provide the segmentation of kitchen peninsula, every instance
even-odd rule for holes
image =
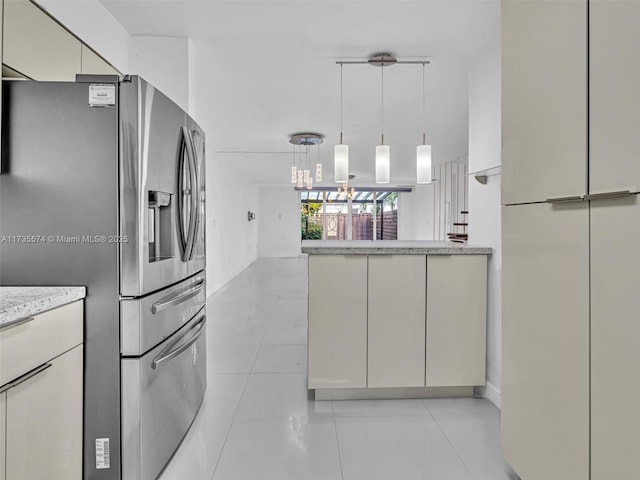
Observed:
[[[491,254],[490,248],[436,241],[302,241],[302,252],[309,255],[309,289],[308,388],[315,390],[316,399],[436,397],[441,396],[472,396],[474,386],[485,384],[487,256]]]

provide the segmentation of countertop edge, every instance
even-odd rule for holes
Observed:
[[[352,254],[381,255],[395,254],[399,255],[492,255],[493,249],[489,247],[386,247],[313,247],[303,246],[301,252],[307,254],[337,255]]]
[[[17,322],[23,319],[31,317],[85,298],[86,296],[86,287],[32,287],[34,286],[16,287],[0,287],[0,307],[0,329],[10,323]],[[14,292],[15,296],[21,293],[25,298],[20,300],[20,303],[16,303],[3,307],[2,302],[4,294],[9,295]]]

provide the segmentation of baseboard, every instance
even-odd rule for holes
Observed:
[[[473,387],[469,386],[462,387],[413,387],[391,388],[357,388],[335,389],[315,389],[315,400],[351,400],[374,399],[410,399],[433,398],[468,397],[473,396]]]
[[[491,383],[487,382],[485,386],[481,387],[476,387],[478,394],[482,397],[487,399],[499,409],[501,409],[501,392],[494,386]]]

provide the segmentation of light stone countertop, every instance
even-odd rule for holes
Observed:
[[[492,251],[491,247],[486,247],[442,241],[415,241],[381,240],[374,241],[366,240],[345,241],[327,240],[303,240],[302,245],[302,253],[312,254],[333,255],[355,254],[362,255],[387,255],[391,254],[400,255],[490,255]]]
[[[85,298],[86,294],[86,287],[58,287],[6,286],[0,288],[0,328],[5,324],[36,315],[44,312],[73,302]]]

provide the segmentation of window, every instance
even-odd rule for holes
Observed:
[[[350,200],[345,194],[340,194],[334,190],[303,190],[300,195],[301,201],[301,235],[303,240],[319,239],[332,240],[372,240],[376,239],[393,240],[397,239],[397,197],[398,191],[392,190],[379,191],[371,190],[356,191]]]

